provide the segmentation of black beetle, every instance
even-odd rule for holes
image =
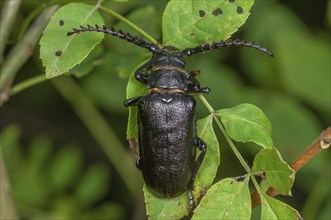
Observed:
[[[192,191],[196,175],[206,153],[207,146],[202,140],[197,137],[195,106],[196,104],[195,100],[191,95],[197,93],[209,93],[209,88],[200,88],[199,82],[194,78],[199,71],[186,72],[183,57],[216,49],[223,47],[236,46],[245,46],[255,48],[272,56],[272,53],[253,42],[249,42],[238,40],[229,40],[203,44],[194,48],[188,48],[181,51],[179,49],[169,46],[161,47],[147,42],[138,37],[113,28],[101,27],[97,25],[93,27],[88,24],[87,28],[80,25],[80,29],[75,29],[67,34],[68,36],[74,34],[89,31],[95,31],[113,35],[147,49],[153,53],[152,58],[135,72],[135,78],[142,83],[147,85],[150,91],[148,95],[129,99],[124,102],[125,106],[138,105],[138,135],[140,154],[137,159],[136,165],[142,171],[145,182],[150,191],[154,194],[161,197],[174,197],[184,193],[188,188],[190,206],[192,210],[194,206]],[[196,159],[196,148],[202,151]]]

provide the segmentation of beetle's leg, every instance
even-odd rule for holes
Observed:
[[[190,210],[193,211],[194,207],[194,200],[192,190],[194,189],[190,189],[190,187],[188,192],[189,198]]]
[[[143,96],[138,96],[140,97],[137,97],[125,100],[124,102],[124,106],[127,107],[135,105],[137,105],[137,104],[139,101]]]
[[[207,87],[203,87],[205,88],[200,88],[199,91],[199,93],[204,93],[208,94],[210,91],[211,90]]]
[[[141,169],[141,165],[140,162],[141,164],[140,160],[140,156],[138,156],[136,160],[136,166],[140,171]]]
[[[144,73],[146,74],[142,73],[150,69],[153,65],[153,60],[150,60],[138,69],[136,70],[135,75],[135,79],[144,84],[147,84],[148,82],[147,77],[148,79],[148,74]]]
[[[193,187],[193,185],[194,181],[197,174],[199,168],[205,156],[206,152],[207,146],[200,138],[196,137],[195,140],[196,147],[198,147],[198,148],[201,152],[196,161],[195,162],[194,170],[192,178],[192,183],[191,183]]]
[[[188,186],[189,190],[189,200],[191,209],[193,210],[194,206],[194,201],[192,192],[194,184],[195,179],[201,164],[205,156],[206,152],[207,146],[200,138],[196,137],[195,140],[195,145],[201,152],[196,161],[195,160],[194,168],[191,180],[190,181]]]
[[[137,154],[136,149],[138,147],[136,142],[135,138],[132,138],[128,139],[130,147],[132,151],[135,155],[137,157],[136,160],[136,166],[140,171],[141,169],[140,156]]]
[[[198,70],[194,71],[189,72],[190,85],[188,87],[189,92],[196,93],[204,93],[208,94],[210,91],[210,89],[208,87],[200,88],[200,84],[196,78],[195,77],[199,75],[200,75],[200,71]]]
[[[190,72],[189,71],[189,75],[192,77],[196,77],[199,76],[201,72],[199,71],[201,70],[195,70]]]

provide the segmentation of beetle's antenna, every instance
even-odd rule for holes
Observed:
[[[222,40],[218,42],[214,42],[203,44],[197,47],[193,48],[188,48],[183,50],[180,54],[182,56],[190,56],[194,54],[210,51],[223,47],[238,46],[244,46],[254,48],[259,50],[263,52],[268,54],[269,56],[273,56],[273,54],[265,48],[261,47],[261,45],[257,44],[254,43],[256,42],[247,42],[244,40],[242,40],[238,39],[234,40],[229,39],[224,41]]]
[[[101,32],[103,33],[112,35],[133,43],[141,47],[145,48],[154,53],[155,52],[159,52],[160,50],[160,48],[156,46],[157,45],[145,41],[140,38],[141,37],[131,35],[130,33],[126,33],[121,30],[117,30],[111,27],[109,30],[106,26],[101,27],[95,24],[95,28],[89,25],[86,26],[88,27],[80,26],[80,29],[77,29],[73,28],[73,31],[67,33],[67,37],[68,36],[75,34],[78,34],[82,32],[92,31]]]

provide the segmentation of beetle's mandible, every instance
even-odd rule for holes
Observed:
[[[188,48],[181,51],[179,49],[169,46],[161,47],[145,41],[138,37],[113,28],[101,27],[97,25],[93,27],[89,25],[85,27],[82,26],[78,29],[68,32],[68,36],[74,34],[89,31],[101,32],[115,36],[147,49],[152,52],[152,58],[135,72],[135,79],[146,85],[150,92],[148,95],[129,99],[124,102],[125,107],[138,105],[138,136],[140,152],[136,163],[138,168],[142,171],[145,183],[151,192],[156,195],[162,197],[174,197],[180,195],[188,189],[189,195],[189,203],[192,210],[194,207],[194,201],[192,193],[195,178],[206,153],[207,147],[203,140],[197,137],[196,118],[195,107],[196,103],[192,95],[198,93],[209,93],[209,87],[201,88],[195,77],[198,71],[186,72],[183,57],[214,50],[222,47],[239,46],[245,46],[257,49],[272,56],[271,52],[257,44],[236,39],[203,44],[194,48]],[[196,160],[196,151],[197,147],[201,152]]]

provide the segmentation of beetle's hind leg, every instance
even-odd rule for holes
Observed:
[[[140,82],[144,84],[147,84],[148,82],[148,73],[145,72],[147,72],[153,67],[154,63],[153,64],[154,60],[152,59],[146,63],[142,66],[136,70],[135,75],[135,79]]]
[[[195,179],[201,164],[205,156],[206,152],[207,146],[200,138],[196,137],[195,140],[195,145],[201,152],[196,161],[195,160],[194,168],[193,172],[192,177],[188,185],[189,191],[189,197],[190,207],[192,211],[194,207],[194,200],[192,190],[193,192],[194,183]]]

